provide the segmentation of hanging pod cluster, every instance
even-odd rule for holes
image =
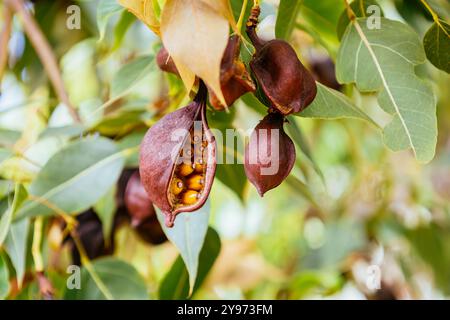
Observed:
[[[148,130],[141,145],[140,160],[140,175],[142,183],[152,203],[162,210],[165,215],[165,222],[168,227],[173,226],[177,213],[195,211],[203,206],[209,195],[214,178],[216,166],[216,142],[208,126],[206,117],[207,97],[214,110],[221,111],[226,108],[200,78],[198,91],[192,103],[164,117]],[[312,102],[316,94],[316,85],[312,76],[299,60],[294,50],[287,42],[280,40],[263,41],[256,35],[256,28],[260,11],[258,7],[254,7],[247,23],[247,33],[255,48],[255,53],[250,62],[251,72],[258,85],[263,100],[268,107],[268,115],[256,126],[245,149],[245,171],[248,178],[261,195],[282,183],[292,170],[296,157],[294,143],[284,131],[285,116],[302,111]],[[231,36],[221,61],[220,79],[221,89],[226,103],[229,107],[240,97],[248,92],[256,92],[256,87],[244,64],[239,57],[241,42],[240,36]],[[157,63],[161,70],[180,76],[176,66],[165,48],[161,48],[157,56]]]
[[[316,84],[313,77],[299,60],[295,51],[286,41],[277,39],[265,41],[259,38],[256,32],[260,11],[260,7],[253,7],[246,28],[247,33],[255,48],[255,53],[250,62],[250,66],[266,105],[269,105],[268,115],[257,125],[250,138],[245,150],[245,171],[248,178],[262,197],[266,192],[280,185],[289,174],[293,167],[296,157],[295,147],[292,141],[284,131],[285,116],[303,111],[314,99],[317,92]]]

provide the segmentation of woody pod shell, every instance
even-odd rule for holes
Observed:
[[[216,142],[208,126],[206,116],[206,88],[201,81],[199,90],[193,102],[186,106],[165,116],[149,129],[144,138],[140,148],[140,164],[139,168],[142,183],[150,199],[165,215],[165,225],[172,228],[176,215],[182,212],[192,212],[202,207],[207,199],[214,179],[216,164]],[[170,184],[175,172],[177,162],[176,155],[178,155],[184,144],[190,137],[190,131],[193,126],[195,120],[201,121],[204,138],[208,143],[206,150],[206,159],[207,157],[203,191],[195,204],[182,206],[176,206],[170,199]],[[176,132],[186,132],[182,135],[176,133],[176,139],[172,136]]]

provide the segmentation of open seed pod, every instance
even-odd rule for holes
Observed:
[[[225,101],[228,106],[232,105],[239,97],[248,92],[254,92],[256,88],[248,73],[244,64],[239,58],[241,41],[239,36],[234,35],[230,37],[221,62],[221,67],[220,78],[221,88]],[[225,108],[214,93],[209,89],[210,101],[211,105],[217,110],[220,111]]]
[[[278,113],[269,113],[256,127],[252,133],[245,149],[245,161],[244,166],[247,178],[256,188],[261,197],[268,191],[280,185],[289,174],[295,162],[296,156],[295,148],[292,141],[283,129],[284,117]]]
[[[156,57],[157,64],[159,68],[163,71],[167,72],[180,76],[176,66],[173,60],[170,56],[168,52],[165,48],[166,47],[161,47]]]
[[[206,86],[200,81],[200,88],[193,102],[187,106],[165,116],[148,130],[141,145],[140,156],[140,174],[142,183],[152,202],[163,211],[166,217],[166,226],[171,227],[177,214],[181,212],[192,212],[202,207],[208,197],[214,178],[216,166],[216,145],[214,137],[208,127],[206,116]]]
[[[290,44],[285,41],[277,39],[268,41],[264,41],[259,38],[256,33],[256,26],[258,22],[259,11],[259,7],[254,7],[247,24],[247,33],[252,42],[255,47],[256,51],[250,63],[251,69],[262,91],[270,103],[272,108],[284,115],[300,112],[308,106],[314,99],[317,92],[317,88],[314,79],[310,73],[299,60],[295,51]]]

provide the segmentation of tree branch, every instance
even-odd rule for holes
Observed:
[[[0,82],[3,77],[4,71],[5,71],[8,60],[8,43],[11,35],[12,25],[12,13],[8,6],[4,6],[3,11],[4,9],[4,26],[0,36]]]
[[[6,0],[6,2],[13,11],[15,11],[22,21],[25,32],[36,51],[60,101],[66,105],[72,117],[75,122],[80,122],[79,116],[76,110],[72,105],[66,92],[61,74],[58,65],[57,60],[53,52],[53,51],[44,35],[34,18],[29,12],[25,6],[24,0]]]

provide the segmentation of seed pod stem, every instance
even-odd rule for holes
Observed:
[[[256,28],[258,24],[258,21],[260,13],[260,9],[259,5],[256,5],[252,7],[250,16],[249,17],[246,26],[246,32],[256,50],[260,50],[264,44],[266,42],[261,40],[258,36],[256,32]]]

